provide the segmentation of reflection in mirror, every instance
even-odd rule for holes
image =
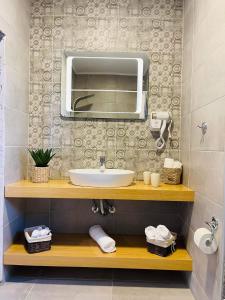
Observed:
[[[97,54],[77,53],[72,55],[70,54],[66,56],[64,64],[64,69],[62,73],[67,76],[62,76],[62,92],[65,88],[66,99],[62,99],[62,115],[65,116],[92,118],[119,118],[124,119],[128,118],[137,119],[144,119],[146,114],[146,109],[148,89],[148,60],[146,56],[134,54],[120,53],[113,54],[111,53],[100,53]]]

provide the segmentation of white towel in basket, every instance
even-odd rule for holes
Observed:
[[[89,230],[89,234],[93,240],[95,240],[102,250],[102,251],[107,253],[111,253],[116,251],[116,244],[115,240],[114,240],[106,234],[100,225],[93,225]]]

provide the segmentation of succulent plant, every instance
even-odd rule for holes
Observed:
[[[35,163],[35,166],[38,167],[47,167],[51,159],[54,157],[55,153],[52,153],[53,149],[47,149],[45,150],[41,149],[33,150],[28,149],[29,152]]]

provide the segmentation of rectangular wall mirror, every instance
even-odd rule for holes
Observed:
[[[61,90],[62,94],[61,113],[62,117],[85,118],[100,118],[123,119],[145,119],[147,114],[147,110],[149,71],[149,60],[146,54],[140,53],[120,53],[86,52],[65,52],[65,56],[63,57]]]

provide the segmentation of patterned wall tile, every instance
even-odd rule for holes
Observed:
[[[52,178],[66,177],[68,169],[75,168],[98,167],[100,155],[106,155],[106,164],[108,168],[126,168],[136,170],[137,178],[141,179],[143,170],[152,170],[157,171],[161,169],[164,158],[168,156],[179,158],[180,120],[181,85],[182,39],[182,20],[183,0],[46,0],[32,1],[32,15],[30,41],[30,102],[29,147],[53,147],[57,153],[52,164]],[[84,121],[65,120],[60,117],[61,77],[61,59],[64,50],[121,51],[144,51],[150,57],[150,68],[149,111],[156,110],[171,110],[174,122],[171,141],[167,140],[166,149],[161,153],[156,153],[155,148],[155,138],[149,129],[149,118],[145,122],[133,121],[94,120]]]
[[[52,81],[53,73],[53,65],[52,52],[47,49],[42,49],[38,50],[32,50],[30,53],[31,62],[30,67],[30,80],[33,82],[38,82],[36,83],[43,82],[50,82]]]
[[[51,15],[53,14],[53,9],[54,5],[53,4],[53,0],[32,0],[31,3],[31,14],[34,16]]]
[[[172,0],[155,0],[151,1],[147,0],[119,0],[118,2],[119,8],[119,12],[120,16],[127,16],[131,17],[135,16],[139,16],[155,18],[168,18],[166,19],[173,18],[182,18],[182,12],[183,8],[182,1]]]
[[[30,42],[30,46],[32,50],[38,50],[44,48],[51,49],[52,45],[53,37],[52,35],[54,20],[52,16],[36,16],[32,18],[31,17],[31,21]]]

